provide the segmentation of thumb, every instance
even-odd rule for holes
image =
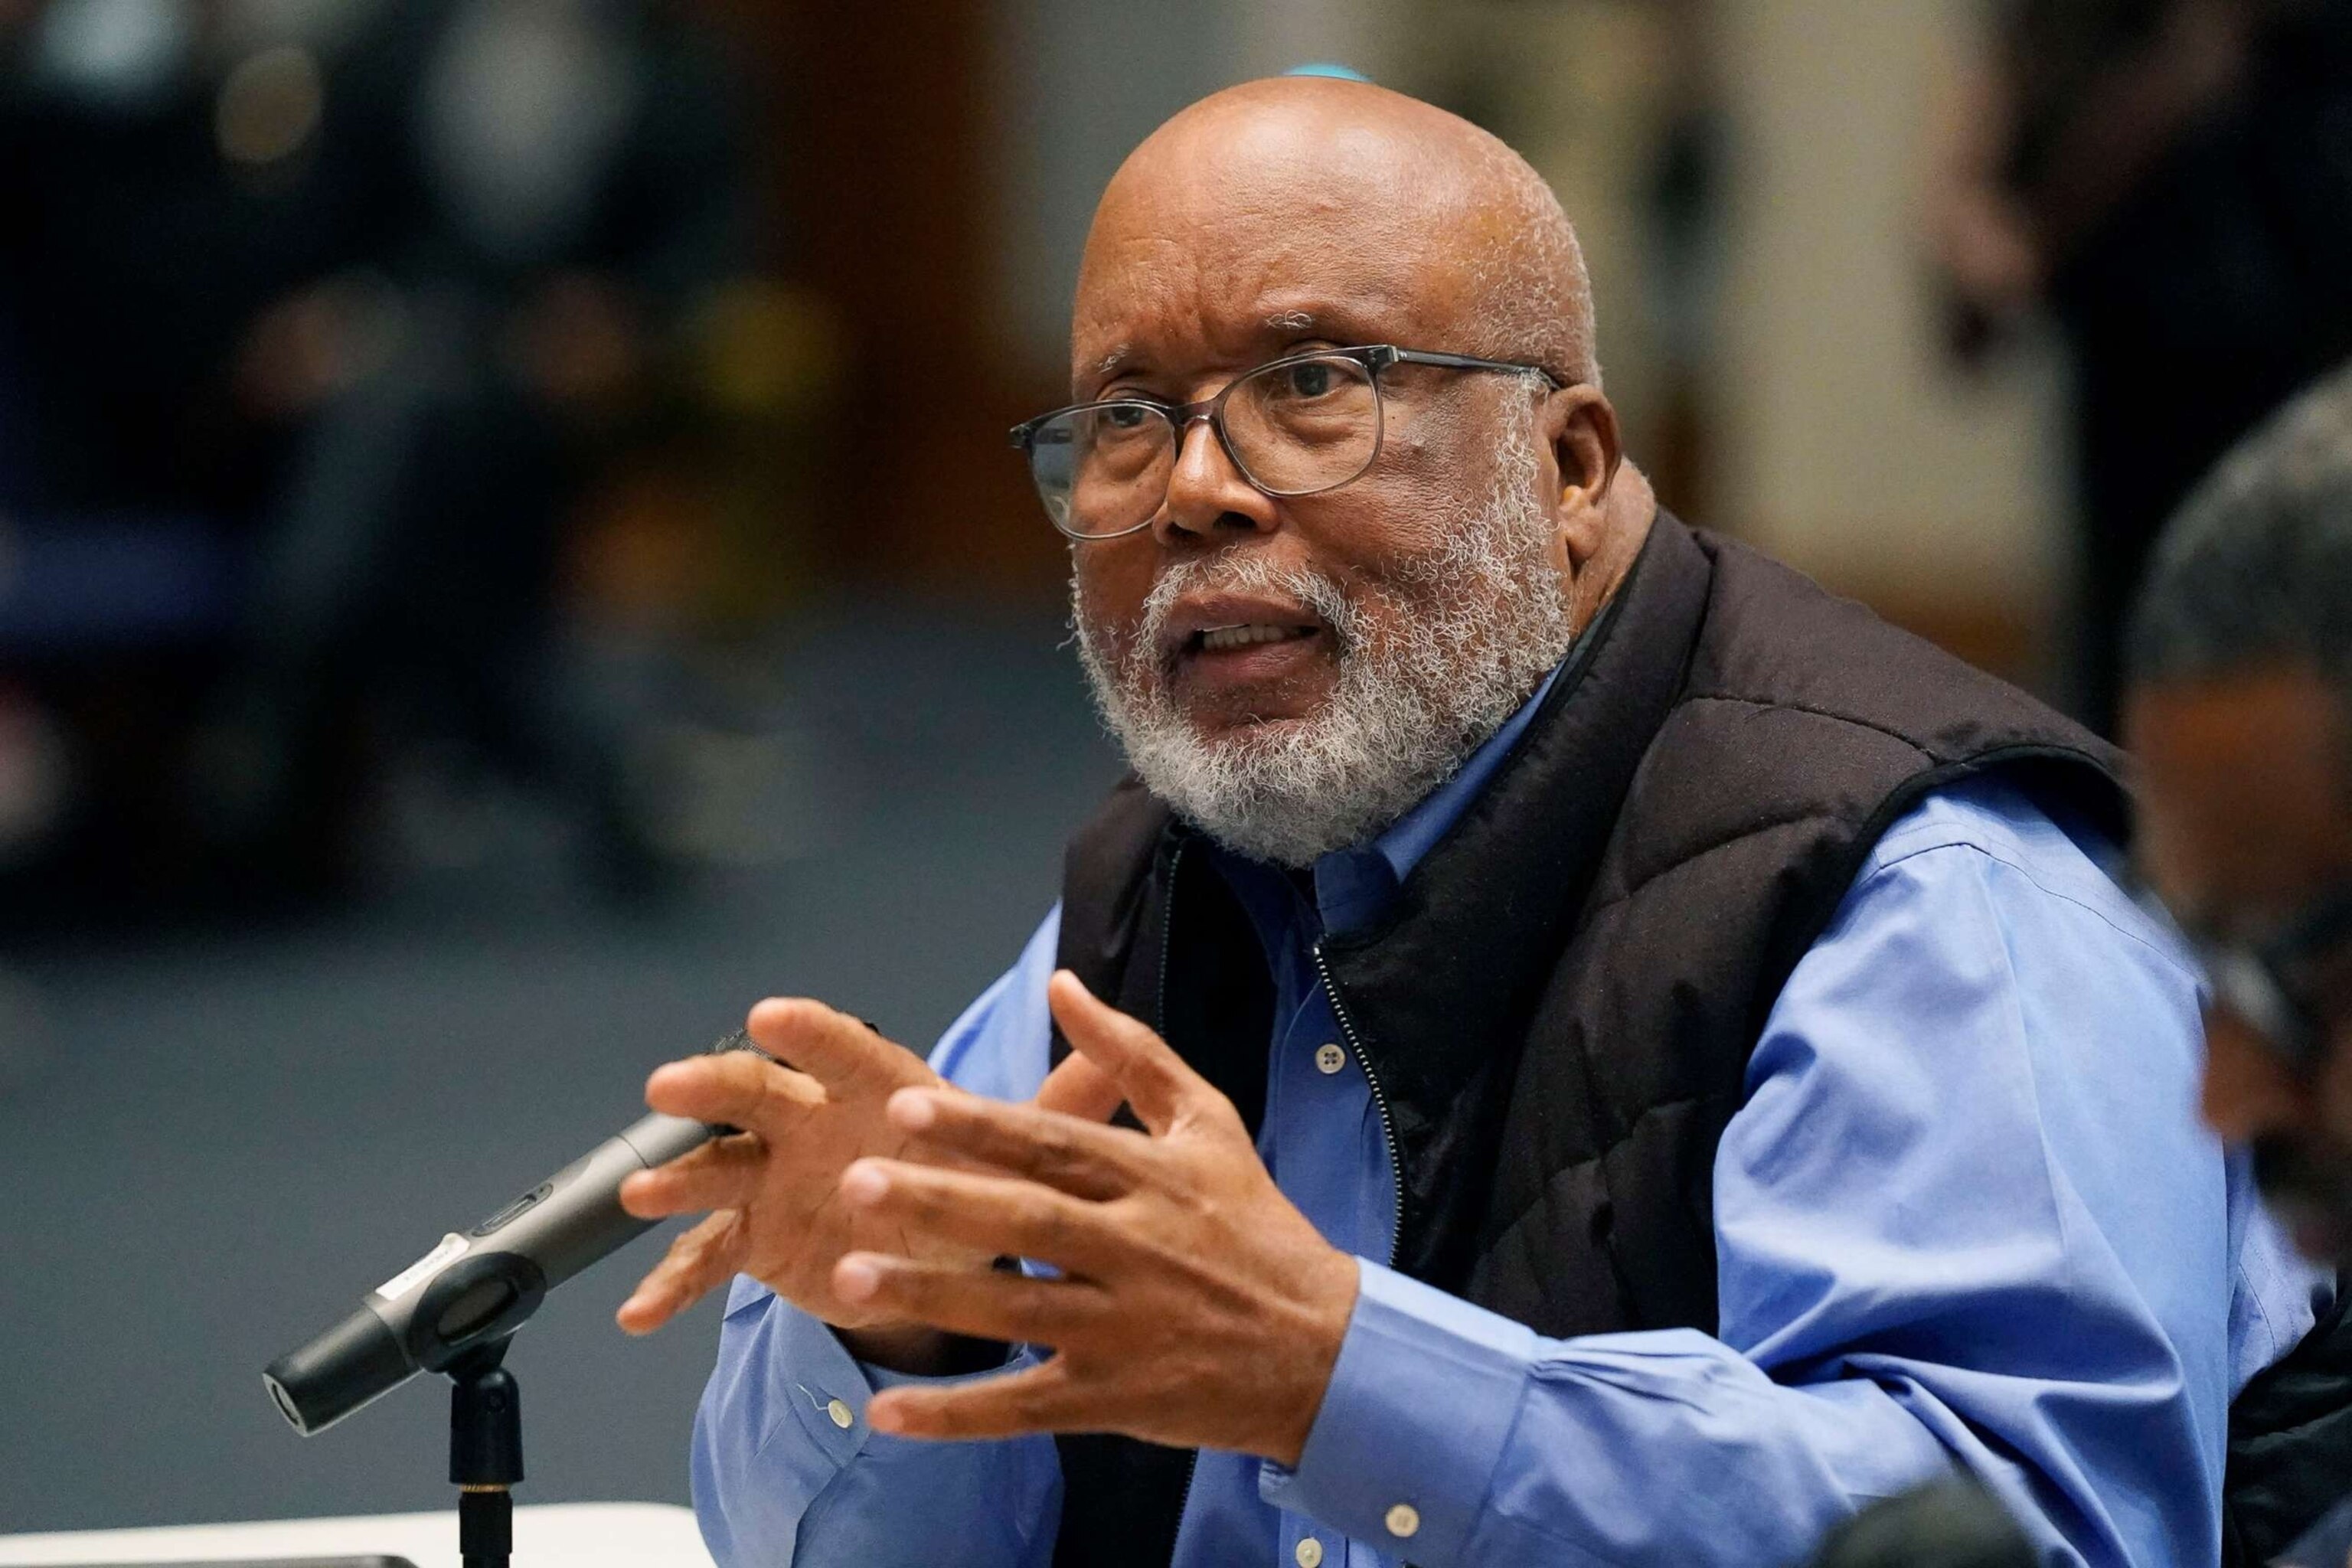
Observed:
[[[1048,1075],[1033,1101],[1038,1109],[1066,1114],[1093,1121],[1108,1121],[1125,1100],[1125,1092],[1107,1070],[1087,1057],[1074,1051]]]
[[[1148,1026],[1095,997],[1072,972],[1061,969],[1049,980],[1048,999],[1052,1013],[1076,1053],[1094,1060],[1120,1084],[1136,1116],[1155,1137],[1166,1135],[1179,1121],[1215,1102],[1231,1111],[1230,1102],[1196,1073]]]

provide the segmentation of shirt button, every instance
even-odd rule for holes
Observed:
[[[1320,1541],[1311,1535],[1298,1541],[1294,1552],[1294,1558],[1298,1568],[1318,1568],[1324,1559],[1324,1550]]]
[[[1421,1527],[1421,1518],[1416,1508],[1409,1503],[1401,1502],[1391,1506],[1387,1511],[1383,1522],[1391,1534],[1401,1539],[1412,1537]]]
[[[834,1398],[825,1405],[825,1413],[836,1427],[847,1430],[854,1423],[855,1417],[849,1406],[841,1399]]]
[[[1336,1043],[1326,1043],[1318,1047],[1315,1054],[1315,1062],[1319,1071],[1328,1076],[1339,1073],[1346,1064],[1348,1058],[1342,1047]]]

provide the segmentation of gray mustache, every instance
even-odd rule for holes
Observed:
[[[1258,557],[1245,556],[1179,562],[1167,568],[1145,599],[1142,621],[1131,658],[1158,664],[1168,622],[1179,600],[1188,594],[1203,591],[1279,595],[1287,597],[1318,616],[1331,630],[1342,658],[1357,645],[1360,618],[1356,605],[1334,580],[1318,573],[1273,567]]]

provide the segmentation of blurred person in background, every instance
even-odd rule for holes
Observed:
[[[635,888],[656,862],[614,733],[560,676],[555,621],[562,526],[612,445],[630,439],[676,367],[683,321],[746,261],[746,214],[730,83],[712,46],[673,6],[604,0],[51,0],[15,15],[0,89],[1,197],[16,216],[0,247],[0,313],[32,431],[5,485],[11,505],[58,528],[135,509],[212,519],[240,559],[222,673],[201,693],[185,768],[144,766],[186,781],[185,813],[232,875],[267,889],[332,889],[351,874],[372,777],[402,751],[443,751],[461,773],[486,767],[557,793],[583,828],[591,867]],[[93,788],[121,758],[88,758]]]
[[[2296,397],[2240,446],[2199,487],[2160,539],[2131,629],[2125,732],[2141,762],[2140,864],[2201,957],[2210,985],[2202,1108],[2218,1132],[2252,1148],[2257,1182],[2308,1255],[2352,1264],[2352,364]],[[2352,1557],[2352,1504],[2337,1510],[2281,1561],[2301,1568],[2337,1568]],[[2326,1429],[2345,1424],[2283,1381],[2267,1391],[2278,1415]],[[2352,1434],[2336,1431],[2346,1491],[2352,1494]]]
[[[2028,311],[2047,307],[2072,350],[2080,584],[2071,698],[2086,723],[2112,733],[2122,627],[2152,540],[2180,499],[2231,443],[2295,390],[2352,349],[2352,26],[2347,0],[1990,0],[1987,44],[1944,124],[1929,214],[1958,353],[1972,360]]]
[[[2163,536],[2131,632],[2126,733],[2141,763],[2141,859],[2147,877],[2203,955],[2213,988],[2203,1103],[2208,1119],[2227,1137],[2253,1146],[2258,1177],[2305,1252],[2352,1263],[2352,366],[2299,395],[2230,456],[2199,489]]]
[[[1071,334],[1072,405],[1016,428],[1048,515],[1069,540],[1079,661],[1134,773],[1070,844],[1060,900],[1011,969],[923,1059],[811,1000],[762,1003],[749,1027],[766,1049],[669,1065],[647,1087],[657,1109],[750,1129],[625,1186],[638,1215],[709,1209],[620,1310],[643,1332],[732,1281],[693,1449],[697,1509],[721,1563],[1796,1563],[1863,1503],[1959,1471],[1996,1491],[2048,1563],[2208,1564],[2287,1539],[2247,1531],[2225,1470],[2240,1443],[2263,1444],[2304,1526],[2336,1498],[2335,1451],[2231,1409],[2268,1365],[2344,1407],[2352,1378],[2323,1289],[2257,1208],[2248,1173],[2193,1119],[2198,985],[2188,954],[2110,874],[2125,805],[2111,749],[2030,699],[1658,507],[1599,384],[1589,279],[1569,219],[1536,174],[1499,141],[1432,107],[1356,81],[1276,79],[1207,98],[1147,138],[1109,183],[1085,246]],[[1140,1127],[1089,1123],[1123,1097]]]

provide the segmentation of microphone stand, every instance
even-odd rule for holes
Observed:
[[[463,1568],[509,1568],[512,1540],[512,1486],[524,1479],[518,1382],[501,1364],[510,1340],[502,1337],[464,1355],[446,1369],[452,1382],[448,1479],[459,1488],[458,1512],[459,1540]]]

